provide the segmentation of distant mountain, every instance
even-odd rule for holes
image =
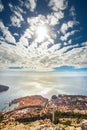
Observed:
[[[0,85],[0,92],[6,91],[10,88],[9,87],[4,85]]]

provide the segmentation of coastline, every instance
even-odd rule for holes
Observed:
[[[50,98],[50,99],[44,97],[40,95],[34,95],[22,97],[16,98],[10,101],[9,100],[8,107],[8,111],[11,110],[12,107],[12,110],[16,109],[20,110],[21,109],[31,108],[35,107],[33,108],[38,107],[42,107],[46,105],[44,104],[50,104],[50,102],[53,106],[53,104],[59,107],[60,109],[64,106],[68,107],[65,109],[69,110],[69,109],[73,110],[77,109],[82,110],[86,110],[87,106],[87,96],[81,95],[73,95],[59,94],[58,96],[56,95],[52,95]],[[5,111],[4,108],[3,110]],[[80,109],[79,107],[80,105]]]

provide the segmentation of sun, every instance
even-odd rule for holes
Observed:
[[[36,36],[37,34],[37,42],[42,42],[47,38],[48,34],[48,30],[46,26],[45,25],[41,25],[37,27]]]

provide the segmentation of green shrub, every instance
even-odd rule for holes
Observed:
[[[56,124],[60,123],[59,122],[59,118],[57,117],[56,116],[53,123]]]
[[[68,121],[62,123],[65,125],[70,126],[71,125],[71,121],[67,120]]]

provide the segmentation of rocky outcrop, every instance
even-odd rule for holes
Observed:
[[[57,99],[58,97],[55,95],[54,95],[50,98],[53,100]]]
[[[4,85],[0,85],[0,92],[6,91],[10,88],[9,87]]]
[[[87,130],[87,120],[83,120],[81,124],[83,125],[81,125],[82,129],[83,130]]]

